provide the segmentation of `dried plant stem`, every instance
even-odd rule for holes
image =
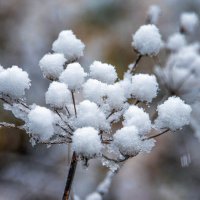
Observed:
[[[148,137],[143,140],[147,140],[155,138],[168,132],[169,131],[171,131],[169,129],[165,129],[165,130],[161,132],[154,135]]]
[[[75,92],[71,91],[73,103],[75,115],[77,118],[77,114],[75,100],[74,93]]]
[[[142,57],[142,56],[143,55],[139,54],[130,72],[133,73],[134,70],[138,64]]]
[[[74,177],[76,170],[78,159],[77,161],[77,156],[75,152],[74,151],[72,156],[69,170],[66,184],[62,200],[69,200],[71,188],[74,178]]]

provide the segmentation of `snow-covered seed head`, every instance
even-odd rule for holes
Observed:
[[[107,130],[109,126],[107,122],[106,121],[106,117],[105,115],[100,109],[94,102],[90,102],[89,100],[83,100],[77,107],[77,127],[84,127],[88,126],[93,127],[96,129]]]
[[[160,36],[159,29],[154,25],[150,24],[148,25],[144,25],[139,28],[133,36],[132,47],[141,55],[156,56],[159,52],[161,48],[163,45],[163,43],[161,39],[161,34]]]
[[[111,64],[102,63],[98,61],[94,61],[90,67],[90,76],[94,79],[96,79],[100,81],[108,84],[112,84],[116,81],[117,77],[117,74],[114,66],[110,65]]]
[[[161,14],[161,10],[159,6],[157,5],[151,5],[148,10],[147,15],[147,23],[152,24],[157,24],[158,22],[158,20]]]
[[[0,73],[4,71],[6,69],[2,68],[4,67],[0,65]]]
[[[144,112],[144,110],[143,109],[138,107],[134,105],[133,105],[129,107],[124,114],[124,120],[123,125],[126,126],[134,126],[138,129],[139,133],[141,136],[146,134],[150,132],[151,128],[151,122],[148,113]]]
[[[63,71],[64,69],[64,65],[66,61],[66,60],[63,54],[57,53],[53,53],[55,54],[47,54],[43,56],[39,63],[39,65],[44,76],[45,77],[51,80],[57,80],[60,75]]]
[[[180,33],[175,33],[171,35],[168,39],[166,44],[166,48],[173,52],[175,52],[179,50],[185,46],[186,44],[186,39],[184,35]]]
[[[23,71],[22,69],[17,66],[11,66],[13,67],[4,70],[4,69],[1,70],[0,75],[0,94],[7,95],[8,95],[12,98],[20,98],[24,96],[25,94],[25,90],[30,88],[31,85],[29,77],[27,72]]]
[[[84,127],[78,129],[73,133],[72,140],[73,141],[72,146],[73,150],[79,155],[86,158],[91,158],[95,156],[97,156],[101,154],[102,144],[100,138],[99,134],[98,136],[98,131],[96,130],[92,127]]]
[[[54,117],[51,111],[48,109],[44,107],[36,106],[36,107],[32,109],[28,115],[28,124],[29,132],[37,137],[42,141],[45,141],[49,139],[53,136],[54,132],[53,124],[54,120]]]
[[[106,90],[107,102],[112,109],[116,109],[117,110],[123,107],[123,105],[126,99],[124,94],[124,90],[123,89],[119,83],[116,83],[112,85],[107,85]]]
[[[62,73],[59,78],[60,82],[62,82],[68,85],[68,88],[71,90],[76,90],[81,88],[87,74],[84,71],[84,70],[79,63],[75,62],[77,63],[72,63],[67,65],[67,67]]]
[[[124,155],[133,156],[137,155],[140,151],[142,141],[141,141],[138,130],[135,126],[127,126],[122,128],[115,133],[113,137],[114,141],[114,145],[118,147],[119,151]]]
[[[138,74],[133,76],[132,77],[132,95],[137,99],[141,101],[151,102],[153,98],[157,97],[158,85],[155,75],[142,74]]]
[[[180,17],[180,27],[182,32],[190,33],[194,33],[194,32],[196,29],[199,23],[199,19],[196,13],[192,12],[184,12],[186,13],[182,13]]]
[[[83,85],[83,94],[84,98],[85,98],[89,100],[98,104],[102,104],[103,102],[103,98],[106,94],[106,89],[107,85],[104,83],[102,83],[102,82],[95,79],[88,79]]]
[[[156,120],[155,121],[155,126],[158,128],[164,128],[172,130],[176,130],[181,128],[185,125],[188,125],[190,122],[190,118],[191,112],[192,110],[190,106],[184,103],[184,101],[179,98],[180,97],[169,97],[163,104],[159,105],[157,109],[158,113],[158,116]]]
[[[66,84],[54,81],[54,82],[51,83],[48,89],[48,90],[45,95],[46,100],[46,104],[48,104],[52,107],[57,109],[61,109],[65,107],[65,105],[71,103],[72,99],[71,98],[71,94]]]
[[[85,47],[81,40],[77,39],[73,32],[70,30],[63,30],[65,31],[61,31],[57,39],[58,40],[55,40],[52,46],[52,50],[55,52],[59,53],[63,53],[68,61],[72,61],[76,60],[82,56],[83,56],[83,51]]]

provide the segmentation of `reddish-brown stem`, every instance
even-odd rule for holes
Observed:
[[[75,152],[74,151],[71,159],[71,161],[70,166],[67,179],[65,188],[62,200],[69,200],[71,188],[74,178],[74,177],[76,170],[78,159],[77,161],[77,156]]]

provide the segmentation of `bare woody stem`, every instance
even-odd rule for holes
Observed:
[[[74,178],[74,177],[76,170],[78,159],[77,161],[77,156],[75,152],[74,151],[72,156],[69,170],[66,184],[62,200],[69,200],[71,188]]]
[[[142,56],[143,55],[139,54],[130,72],[133,73],[134,70],[138,64],[142,57]]]
[[[76,118],[77,116],[77,114],[75,101],[74,92],[72,90],[71,92],[73,103],[75,114]]]
[[[148,137],[143,139],[143,140],[147,140],[155,138],[168,132],[169,131],[171,130],[167,129],[159,133]]]

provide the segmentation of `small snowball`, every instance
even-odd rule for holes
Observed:
[[[92,65],[90,67],[90,75],[91,77],[100,81],[108,84],[112,84],[116,81],[117,77],[117,74],[114,66],[110,65],[111,64],[102,63],[98,61],[94,61]]]
[[[94,192],[92,193],[86,197],[86,200],[102,200],[103,199],[101,195],[99,194],[100,193]]]
[[[180,25],[183,32],[192,33],[194,32],[197,27],[199,23],[199,19],[196,13],[192,12],[184,12],[186,13],[182,13],[180,17]]]
[[[95,156],[97,156],[101,154],[102,145],[101,142],[99,134],[98,136],[98,131],[91,127],[83,127],[85,128],[80,128],[78,129],[73,133],[72,140],[73,141],[72,146],[73,150],[78,154],[84,157],[91,158]]]
[[[64,65],[66,61],[63,54],[55,53],[53,54],[48,54],[44,55],[42,59],[40,60],[39,65],[43,73],[44,77],[45,77],[51,80],[57,80],[60,75],[63,71],[64,69]]]
[[[63,53],[68,61],[73,61],[83,56],[83,51],[85,47],[81,40],[77,39],[77,38],[71,30],[63,30],[65,31],[61,31],[57,39],[58,40],[55,40],[52,46],[52,50],[58,53]]]
[[[123,155],[134,156],[141,151],[140,150],[140,149],[142,141],[141,140],[139,136],[138,129],[134,126],[127,126],[129,127],[124,127],[116,132],[113,137],[114,141],[114,143],[119,149],[119,150]]]
[[[120,84],[118,83],[116,83],[112,85],[108,85],[106,88],[107,103],[109,104],[112,109],[118,109],[122,108],[123,105],[126,99],[124,95],[124,91]]]
[[[71,90],[76,90],[81,88],[87,74],[84,71],[84,70],[79,63],[72,63],[68,65],[67,66],[67,67],[62,73],[59,78],[60,81],[63,82],[69,86],[67,87]]]
[[[132,95],[137,99],[141,101],[144,101],[151,102],[153,98],[155,98],[157,96],[158,88],[158,84],[155,75],[142,74],[139,74],[132,76]]]
[[[103,102],[103,97],[105,97],[106,93],[106,89],[107,85],[106,84],[99,81],[95,79],[88,79],[83,85],[83,94],[84,98],[85,98],[89,100],[98,104],[102,104]]]
[[[147,22],[151,24],[157,24],[159,18],[161,14],[161,10],[159,6],[157,5],[151,5],[148,10],[147,15]]]
[[[178,97],[169,97],[163,104],[159,105],[157,109],[158,113],[158,117],[155,121],[155,124],[157,128],[168,128],[172,130],[174,130],[179,129],[185,125],[188,125],[190,122],[190,115],[192,110],[190,106],[184,103],[185,102]]]
[[[58,109],[62,109],[66,104],[71,103],[71,94],[69,90],[68,89],[67,85],[63,83],[57,82],[56,83],[55,81],[51,83],[45,96],[46,98],[46,103],[50,105],[50,106]]]
[[[88,126],[93,127],[96,129],[100,129],[104,130],[108,128],[108,125],[106,121],[106,117],[105,115],[99,108],[96,104],[87,100],[83,100],[77,107],[77,126],[80,127],[84,127]]]
[[[185,46],[187,42],[186,43],[186,39],[184,35],[179,33],[175,33],[171,35],[168,39],[166,44],[166,48],[170,50],[175,52],[179,50]]]
[[[5,94],[3,95],[8,95],[13,98],[20,98],[24,96],[25,94],[25,90],[30,88],[31,85],[30,80],[28,76],[28,73],[24,71],[20,68],[17,66],[12,66],[12,67],[2,71],[0,74],[0,93]]]
[[[163,44],[161,38],[161,34],[160,36],[159,29],[154,25],[150,25],[150,24],[148,25],[144,25],[139,28],[133,36],[133,40],[132,45],[137,52],[142,55],[155,56],[158,54]]]
[[[138,107],[134,105],[133,105],[129,107],[124,114],[124,123],[123,121],[124,126],[135,126],[138,130],[140,135],[144,135],[150,132],[151,128],[151,122],[149,116],[143,109]]]
[[[28,115],[28,124],[29,130],[33,135],[37,135],[40,139],[41,141],[45,141],[49,139],[53,136],[54,132],[53,124],[54,120],[54,118],[52,112],[48,109],[44,107],[36,106],[36,107],[32,109]]]

